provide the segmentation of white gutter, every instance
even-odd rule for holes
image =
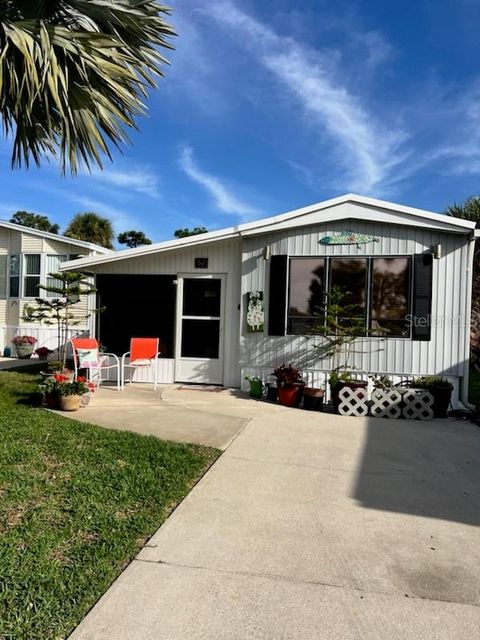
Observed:
[[[475,230],[469,240],[468,249],[468,261],[466,273],[467,277],[465,309],[465,320],[469,329],[471,321],[472,297],[473,273],[473,262],[475,247],[475,239],[480,235],[479,230]],[[470,330],[465,331],[465,346],[464,375],[462,379],[461,400],[462,404],[469,410],[476,410],[476,407],[469,402],[469,386],[470,372],[469,370],[470,360],[469,356],[470,352]]]

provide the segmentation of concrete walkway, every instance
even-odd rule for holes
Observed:
[[[90,404],[78,413],[63,413],[60,415],[88,422],[112,429],[132,431],[146,435],[153,435],[162,439],[180,442],[192,442],[214,447],[224,450],[253,416],[260,414],[267,415],[289,411],[281,406],[250,400],[246,394],[226,389],[219,392],[185,390],[176,385],[166,385],[153,392],[152,385],[135,384],[118,393],[114,387],[101,387],[95,394]]]
[[[470,423],[453,421],[415,422],[351,418],[287,410],[260,415],[249,422],[206,475],[168,519],[70,637],[74,640],[468,640],[480,637],[480,431]]]

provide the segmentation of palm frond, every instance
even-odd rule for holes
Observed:
[[[169,40],[175,33],[162,17],[169,14],[169,9],[152,0],[75,0],[25,1],[15,2],[7,0],[0,5],[0,111],[5,135],[13,137],[12,166],[28,165],[32,159],[38,166],[45,157],[58,156],[62,172],[69,170],[76,174],[81,162],[89,168],[93,163],[102,166],[102,155],[110,156],[110,145],[118,146],[128,140],[126,129],[136,127],[135,118],[146,111],[145,100],[148,86],[155,86],[155,76],[163,74],[162,66],[167,62],[158,48],[173,48]]]

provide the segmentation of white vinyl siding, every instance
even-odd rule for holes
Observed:
[[[433,260],[432,317],[431,340],[422,342],[406,338],[388,338],[376,337],[360,338],[356,341],[351,360],[351,368],[359,372],[414,375],[433,374],[456,377],[463,376],[468,362],[465,333],[469,324],[466,301],[468,263],[468,243],[463,235],[430,229],[361,220],[336,221],[256,236],[244,240],[242,292],[265,291],[266,313],[268,318],[268,290],[269,262],[262,258],[263,247],[268,246],[272,255],[333,257],[338,256],[360,257],[365,256],[411,256],[432,251],[432,247],[438,243],[442,245],[442,258]],[[292,362],[301,368],[327,371],[331,369],[331,359],[319,357],[314,347],[322,341],[320,337],[286,336],[269,336],[267,326],[265,334],[252,334],[242,331],[240,351],[241,364],[245,371],[255,375],[283,362]],[[374,235],[378,241],[359,245],[326,245],[320,242],[321,238],[342,233],[347,229],[356,233]]]
[[[46,286],[51,287],[60,287],[62,283],[58,280],[49,276],[49,274],[58,272],[61,264],[69,260],[69,256],[65,254],[66,255],[50,255],[52,254],[46,256],[45,268],[46,278]],[[46,297],[53,297],[51,298],[59,297],[59,295],[53,292],[45,292]]]
[[[240,386],[240,371],[238,351],[238,337],[240,329],[240,311],[241,239],[233,239],[214,243],[180,249],[143,257],[127,259],[105,264],[95,268],[95,272],[99,273],[136,274],[144,274],[189,275],[226,274],[225,283],[225,313],[223,342],[225,346],[223,368],[224,373],[223,382],[225,386]],[[208,265],[206,269],[195,268],[195,258],[208,258]],[[101,315],[97,321],[101,322]]]

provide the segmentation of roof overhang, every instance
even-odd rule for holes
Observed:
[[[245,237],[275,232],[305,226],[355,218],[368,221],[411,226],[427,229],[438,230],[457,234],[472,235],[475,231],[475,223],[441,214],[396,204],[390,202],[353,194],[348,194],[340,197],[271,217],[220,230],[126,250],[99,257],[90,257],[63,263],[62,270],[76,269],[92,267],[96,265],[152,255],[175,250],[212,243],[237,237]]]
[[[96,244],[45,231],[17,224],[6,221],[0,220],[0,226],[9,230],[15,231],[41,237],[50,240],[65,243],[87,249],[90,251],[94,251],[101,254],[112,254],[114,251]]]

